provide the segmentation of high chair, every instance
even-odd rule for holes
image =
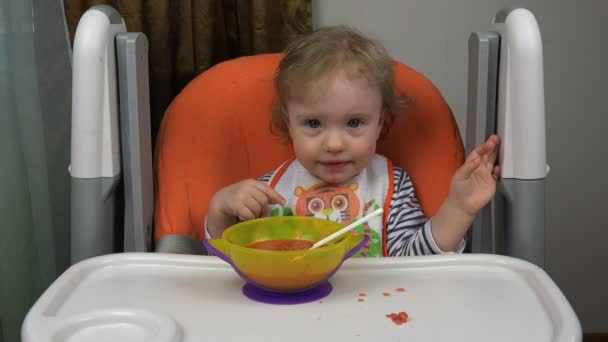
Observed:
[[[478,118],[466,124],[476,134],[467,134],[467,147],[477,145],[495,131],[501,136],[502,191],[509,203],[505,214],[506,254],[514,257],[478,253],[396,258],[349,258],[321,288],[323,297],[309,297],[309,291],[300,293],[300,305],[272,305],[264,298],[248,295],[238,274],[218,257],[201,255],[206,211],[212,194],[222,187],[242,179],[260,177],[291,156],[291,148],[269,132],[269,118],[273,95],[273,76],[280,54],[269,54],[241,58],[219,64],[193,80],[170,105],[163,120],[156,147],[155,216],[156,251],[172,253],[114,253],[152,251],[152,165],[147,84],[147,40],[143,34],[127,33],[120,14],[108,6],[94,6],[83,15],[75,37],[72,124],[72,260],[76,263],[61,275],[32,306],[22,325],[22,341],[133,341],[188,342],[207,340],[289,341],[393,340],[416,341],[528,341],[579,342],[582,338],[580,322],[562,292],[540,267],[543,253],[541,195],[544,188],[544,110],[542,106],[542,59],[537,46],[532,46],[533,53],[519,53],[540,35],[533,16],[526,10],[500,11],[494,20],[500,35],[500,74],[498,70],[498,33],[472,34],[470,43],[469,118]],[[395,62],[395,90],[413,100],[410,107],[398,114],[388,138],[377,145],[379,152],[406,169],[413,182],[425,215],[432,216],[447,195],[452,174],[463,163],[463,144],[451,111],[437,89],[425,77],[401,63]],[[495,252],[477,241],[493,243],[484,233],[493,230],[486,207],[473,226],[472,252]],[[124,183],[124,233],[113,225],[116,220],[114,194],[120,182]],[[533,136],[518,133],[531,127],[525,121],[533,118]],[[113,242],[124,237],[124,248],[120,251]]]
[[[192,81],[176,98],[167,110],[160,129],[156,149],[155,182],[152,173],[147,66],[147,38],[141,33],[127,32],[120,14],[109,6],[99,5],[87,10],[79,23],[74,42],[71,164],[69,169],[72,177],[71,257],[73,262],[104,254],[125,251],[161,251],[179,253],[202,253],[203,226],[209,200],[215,191],[236,181],[259,177],[290,157],[290,147],[269,132],[269,118],[273,95],[273,73],[280,55],[273,54],[240,58],[217,65]],[[538,26],[533,15],[524,8],[498,11],[494,19],[492,32],[473,32],[469,40],[469,72],[466,147],[469,151],[495,133],[501,137],[499,157],[501,176],[495,199],[477,215],[468,240],[471,252],[509,255],[544,266],[544,188],[548,168],[546,164],[542,48]],[[395,89],[412,100],[409,108],[398,114],[389,137],[378,144],[378,151],[406,169],[413,182],[424,213],[431,217],[446,196],[451,176],[463,160],[463,147],[458,128],[446,102],[428,79],[403,64],[395,62]],[[124,188],[124,207],[119,203]]]
[[[157,242],[157,251],[182,252],[200,252],[200,242],[204,237],[204,222],[210,198],[221,188],[244,179],[256,178],[272,170],[292,156],[291,147],[270,132],[270,113],[275,94],[273,79],[281,54],[267,54],[240,58],[222,63],[205,72],[191,82],[174,100],[166,112],[160,130],[156,148],[156,176],[155,235]],[[452,174],[463,162],[463,147],[458,128],[451,111],[440,93],[427,78],[402,63],[394,62],[396,93],[406,95],[411,101],[410,107],[398,113],[388,137],[378,144],[378,152],[406,169],[413,182],[423,210],[429,218],[435,213],[447,195]]]

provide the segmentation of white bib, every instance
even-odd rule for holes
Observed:
[[[381,256],[386,254],[385,222],[393,192],[393,173],[391,161],[380,155],[376,154],[367,168],[363,169],[359,175],[344,183],[337,185],[330,185],[317,178],[306,170],[298,160],[291,160],[284,163],[275,171],[269,182],[270,186],[274,188],[285,198],[286,202],[285,206],[273,205],[265,207],[264,216],[308,216],[326,219],[347,225],[376,209],[381,207],[385,208],[384,215],[375,217],[353,231],[359,234],[364,234],[370,236],[370,242],[356,255],[365,256]]]

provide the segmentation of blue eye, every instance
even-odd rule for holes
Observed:
[[[309,119],[311,120],[306,120],[305,125],[310,127],[313,128],[318,128],[320,125],[320,121],[316,119]]]
[[[347,126],[351,128],[355,128],[359,127],[362,123],[361,120],[357,119],[351,119],[353,120],[349,120],[349,123],[348,121]]]

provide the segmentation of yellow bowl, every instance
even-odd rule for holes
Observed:
[[[213,239],[204,241],[207,249],[232,265],[239,275],[248,282],[262,289],[277,292],[298,292],[310,289],[325,281],[335,273],[343,261],[358,251],[367,241],[367,237],[346,233],[325,246],[312,250],[286,251],[274,251],[249,248],[245,246],[253,243],[269,240],[307,240],[315,242],[342,228],[341,224],[322,219],[307,217],[283,216],[285,217],[272,217],[246,221],[235,225],[225,230],[221,239]]]

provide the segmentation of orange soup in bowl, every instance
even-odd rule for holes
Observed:
[[[308,240],[267,240],[263,241],[260,241],[246,245],[246,247],[251,248],[264,250],[279,251],[289,251],[306,250],[311,248],[314,243]]]

